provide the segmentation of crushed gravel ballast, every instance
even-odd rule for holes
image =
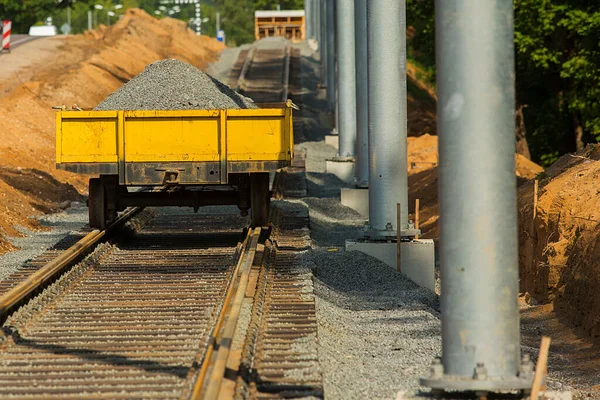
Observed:
[[[221,82],[193,66],[178,60],[166,59],[149,64],[143,71],[110,95],[95,108],[95,110],[168,110],[215,109],[237,109],[258,108],[252,100],[239,94]]]

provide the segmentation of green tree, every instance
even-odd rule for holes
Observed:
[[[286,10],[303,9],[304,7],[304,0],[254,0],[254,6],[256,10],[273,10],[277,9],[278,4],[282,10]]]
[[[525,131],[533,159],[545,165],[552,163],[561,155],[579,149],[586,143],[600,141],[600,11],[597,1],[583,0],[514,0],[515,14],[516,88],[518,107],[523,107]],[[433,69],[435,65],[434,38],[434,0],[407,0],[407,17],[410,37],[408,55],[427,69]]]
[[[30,27],[40,20],[44,19],[59,8],[63,8],[69,6],[71,2],[70,0],[62,0],[58,2],[55,0],[0,0],[0,18],[5,19],[10,19],[13,23],[13,31],[16,33],[26,33]]]
[[[585,143],[596,142],[600,139],[600,45],[600,10],[588,0],[515,0],[515,42],[517,54],[517,95],[521,103],[528,105],[524,112],[528,136],[534,158],[545,164],[551,163],[559,156],[582,148]]]
[[[255,9],[253,0],[214,0],[215,6],[220,13],[221,17],[221,29],[225,30],[228,45],[233,46],[254,42],[254,11]]]

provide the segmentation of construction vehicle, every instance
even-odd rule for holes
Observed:
[[[297,42],[302,41],[306,39],[306,27],[305,14],[304,10],[278,10],[276,11],[255,11],[255,39],[258,40],[267,37],[274,37],[272,36],[284,37],[292,41]]]
[[[290,165],[293,155],[292,103],[286,102],[255,109],[197,110],[58,111],[56,115],[56,160],[58,169],[84,174],[98,175],[89,180],[89,218],[91,227],[103,229],[115,219],[119,211],[131,206],[189,206],[195,209],[207,205],[237,205],[243,215],[247,215],[250,209],[252,226],[263,226],[267,224],[270,198],[269,173]]]

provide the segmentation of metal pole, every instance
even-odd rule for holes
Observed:
[[[220,30],[220,12],[218,11],[216,11],[216,32],[218,33]]]
[[[195,0],[195,9],[196,29],[196,35],[201,35],[201,11],[200,4],[199,0]]]
[[[354,158],[356,149],[356,87],[355,64],[354,8],[354,0],[336,0],[336,29],[338,64],[337,84],[338,88],[339,123],[338,127],[339,133],[339,157],[347,159]]]
[[[505,0],[436,0],[436,49],[437,63],[439,156],[440,251],[442,286],[442,366],[437,363],[438,375],[421,380],[422,384],[439,390],[492,391],[526,389],[531,387],[531,380],[520,362],[520,340],[518,302],[518,247],[516,183],[514,154],[515,150],[515,110],[513,24],[513,3]]]
[[[312,7],[312,0],[305,0],[304,4],[305,8],[305,12],[306,34],[306,39],[308,40],[312,39],[313,35],[313,26],[312,21],[313,23],[312,16],[313,12]]]
[[[382,232],[388,236],[396,237],[395,230],[399,228],[404,232],[403,236],[408,236],[408,189],[407,166],[407,121],[406,98],[406,23],[405,0],[380,0],[367,2],[368,28],[368,80],[369,84],[368,101],[369,135],[369,223],[372,230],[371,234],[375,236]],[[401,204],[401,227],[397,227],[396,210],[397,203]]]
[[[319,10],[320,8],[319,17],[319,36],[320,38],[319,43],[320,61],[321,83],[326,86],[327,84],[327,51],[326,28],[326,5],[324,0],[319,0]]]
[[[92,29],[92,11],[88,10],[87,14],[88,18],[88,31],[91,31]]]
[[[321,47],[321,39],[320,18],[320,0],[313,0],[314,20],[315,37],[319,47],[320,45]]]
[[[356,182],[357,186],[365,188],[368,187],[369,174],[368,131],[369,122],[368,117],[368,85],[367,24],[367,0],[355,0],[355,38],[356,60],[356,115],[357,137],[356,162],[355,166]]]
[[[333,0],[326,0],[326,26],[327,54],[326,56],[327,60],[326,64],[328,69],[327,74],[327,91],[328,107],[331,112],[334,112],[336,108],[336,44],[335,36],[336,32],[335,25],[335,4]]]

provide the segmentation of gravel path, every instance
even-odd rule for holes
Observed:
[[[109,96],[94,109],[97,110],[178,110],[201,109],[223,109],[258,108],[251,100],[237,93],[224,84],[193,66],[178,60],[168,59],[151,63],[143,71]]]
[[[77,231],[88,222],[88,211],[85,203],[72,202],[71,207],[60,213],[45,215],[39,218],[40,225],[51,229],[37,232],[21,228],[20,230],[26,236],[18,238],[14,238],[8,237],[12,244],[20,249],[0,256],[0,280],[4,279],[12,273],[19,267],[27,261],[36,257],[54,245],[71,232]]]
[[[239,55],[241,51],[249,49],[251,45],[247,44],[242,46],[236,47],[225,48],[221,53],[218,61],[210,64],[207,68],[206,72],[213,77],[218,80],[222,82],[226,82],[228,78],[230,72],[233,67],[238,59]]]
[[[319,327],[320,354],[325,378],[325,392],[328,399],[394,398],[398,391],[414,391],[418,389],[418,378],[426,373],[432,360],[441,350],[441,326],[438,314],[435,310],[437,297],[414,284],[382,262],[358,252],[345,252],[331,253],[318,248],[311,256],[314,265],[315,289]]]

